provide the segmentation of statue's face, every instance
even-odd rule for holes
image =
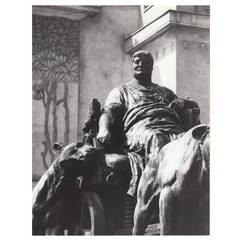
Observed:
[[[147,77],[151,76],[152,69],[152,65],[150,60],[149,59],[146,55],[139,55],[141,56],[136,56],[133,60],[133,69],[134,77],[138,80],[147,80],[144,78],[149,78]]]

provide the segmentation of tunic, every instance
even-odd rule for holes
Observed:
[[[172,140],[172,136],[176,136],[184,131],[181,120],[176,111],[175,111],[167,106],[174,100],[178,98],[172,91],[165,87],[152,83],[148,86],[143,86],[132,81],[115,88],[110,92],[106,100],[104,109],[106,113],[110,111],[117,113],[112,116],[114,121],[117,120],[113,118],[120,118],[123,124],[123,129],[126,140],[126,147],[130,161],[131,169],[133,175],[128,193],[134,196],[139,177],[149,159],[158,153],[161,148],[167,143]]]

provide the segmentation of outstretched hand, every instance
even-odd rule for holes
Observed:
[[[99,131],[98,136],[97,134],[97,139],[99,142],[100,143],[103,145],[107,144],[108,143],[109,143],[111,135],[110,131],[106,129],[106,130]]]

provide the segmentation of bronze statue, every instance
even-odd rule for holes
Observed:
[[[78,224],[79,213],[79,189],[81,189],[77,180],[77,177],[86,175],[97,163],[99,156],[94,148],[89,145],[84,145],[80,143],[73,143],[63,147],[61,144],[55,143],[53,147],[56,155],[56,159],[46,172],[43,175],[33,190],[32,197],[32,235],[63,235],[64,229],[68,228],[70,236],[71,234],[77,235],[81,234],[81,230]]]
[[[196,125],[200,124],[199,115],[200,111],[197,103],[189,99],[178,98],[170,89],[156,84],[152,82],[153,58],[151,54],[145,51],[138,51],[132,57],[134,78],[129,82],[113,89],[108,96],[103,110],[100,104],[96,99],[92,100],[89,107],[89,117],[83,130],[85,135],[81,144],[71,144],[65,147],[57,144],[54,147],[58,154],[57,159],[41,179],[34,189],[33,194],[33,234],[44,234],[47,229],[47,234],[63,234],[63,231],[68,225],[70,234],[80,234],[81,230],[72,217],[75,213],[74,208],[77,204],[78,198],[76,194],[76,178],[81,175],[86,176],[86,182],[89,177],[88,171],[98,170],[102,168],[98,166],[96,159],[100,158],[103,165],[111,168],[115,172],[131,172],[131,179],[127,193],[131,196],[136,197],[137,193],[138,185],[141,175],[147,176],[149,167],[155,167],[154,172],[159,164],[162,149],[166,144],[175,140],[185,136],[184,133]],[[145,212],[141,212],[136,206],[135,215],[135,219],[134,234],[140,234],[144,233],[147,222],[147,217],[143,221],[145,226],[139,224],[144,217]],[[152,196],[153,192],[144,190],[145,183],[149,179],[142,177],[140,182],[137,201],[139,206],[143,206],[148,211],[148,206],[141,205],[142,197],[146,197],[147,201],[152,201],[147,198]],[[96,143],[95,139],[96,135],[98,140],[102,147],[96,149]],[[68,194],[70,201],[75,201],[73,205],[62,196]],[[113,176],[111,171],[107,178],[109,179]],[[59,216],[60,221],[56,220],[56,216]],[[156,186],[158,179],[154,178]],[[74,221],[67,221],[72,218]]]
[[[97,137],[99,142],[107,146],[113,142],[122,148],[118,152],[126,153],[128,157],[127,161],[131,164],[132,178],[128,194],[135,195],[139,178],[149,159],[153,158],[165,144],[178,137],[178,135],[200,123],[198,116],[187,127],[184,118],[184,109],[194,108],[198,110],[196,116],[199,114],[199,108],[196,102],[190,100],[177,97],[172,91],[165,87],[156,84],[152,82],[153,58],[151,54],[145,51],[138,51],[132,56],[133,68],[133,74],[134,78],[129,82],[113,89],[107,97],[103,112],[99,121],[99,131]],[[114,162],[118,162],[117,155]],[[123,134],[119,133],[120,130]],[[111,150],[111,147],[107,148]],[[115,132],[117,129],[118,133]]]
[[[209,235],[209,173],[210,151],[210,127],[202,124],[188,130],[182,137],[170,142],[163,147],[156,156],[150,159],[142,174],[138,188],[137,202],[134,214],[134,222],[133,235],[143,235],[146,229],[153,210],[159,208],[160,235]]]

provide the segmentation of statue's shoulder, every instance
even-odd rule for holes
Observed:
[[[121,84],[113,88],[112,91],[121,91],[127,88],[128,87],[128,83],[125,83]]]
[[[174,92],[170,89],[164,86],[158,86],[162,88],[161,89],[165,90],[164,91],[173,93]]]
[[[164,87],[159,85],[155,83],[153,83],[150,85],[154,88],[159,89],[164,89]]]
[[[112,89],[109,93],[105,102],[105,106],[112,105],[114,102],[114,104],[118,104],[120,105],[124,103],[124,99],[126,95],[126,91],[124,85],[124,84],[117,86]]]
[[[171,98],[173,98],[173,101],[176,97],[176,94],[173,92],[174,91],[164,86],[161,86],[161,87],[165,93],[165,95]]]
[[[151,88],[153,89],[161,92],[167,94],[173,91],[171,91],[171,90],[164,86],[156,84],[157,83],[152,83]]]
[[[110,93],[109,91],[109,96],[116,95],[121,95],[122,93],[122,85],[118,85],[120,86],[117,86],[111,89]]]
[[[159,92],[160,95],[169,103],[177,98],[176,94],[170,89],[164,86],[153,83],[154,85],[154,87],[155,91]]]
[[[124,83],[120,85],[121,87],[121,88],[125,89],[133,86],[133,85],[132,81],[130,81],[125,83]]]
[[[117,91],[121,93],[122,94],[126,94],[129,88],[130,89],[132,87],[131,82],[126,82],[128,83],[124,83],[116,87],[115,86],[115,91]]]

